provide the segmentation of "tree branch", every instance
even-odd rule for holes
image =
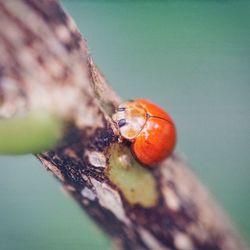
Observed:
[[[72,20],[54,0],[37,1],[33,0],[8,1],[0,0],[0,117],[4,119],[23,116],[41,109],[58,118],[63,124],[65,131],[63,138],[54,149],[37,155],[45,167],[52,172],[80,206],[89,214],[112,239],[120,249],[129,249],[218,250],[238,250],[247,248],[242,240],[234,230],[228,221],[211,199],[207,192],[181,158],[175,154],[166,161],[160,167],[148,170],[135,161],[129,150],[129,145],[119,143],[117,130],[110,117],[121,100],[106,83],[105,79],[93,62],[88,52],[86,44]]]

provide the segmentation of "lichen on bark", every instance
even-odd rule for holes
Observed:
[[[135,159],[131,153],[129,148],[123,145],[119,144],[113,144],[108,150],[107,154],[108,156],[108,166],[105,173],[108,178],[113,184],[117,186],[126,199],[132,206],[137,204],[143,207],[152,207],[156,205],[158,200],[158,195],[156,182],[152,172],[151,172],[137,161]]]

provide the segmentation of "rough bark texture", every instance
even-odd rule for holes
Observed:
[[[208,250],[235,250],[246,249],[245,245],[224,216],[211,199],[206,191],[184,162],[178,155],[174,155],[157,168],[149,170],[139,167],[141,172],[151,179],[154,201],[150,203],[130,194],[142,191],[131,188],[129,195],[109,174],[111,168],[110,157],[117,158],[117,162],[127,165],[128,170],[133,168],[132,157],[126,150],[130,145],[118,144],[118,133],[110,117],[120,100],[107,84],[105,80],[90,58],[85,42],[72,20],[54,0],[41,1],[31,0],[8,1],[0,0],[0,118],[6,118],[24,114],[34,109],[45,108],[49,111],[63,117],[67,126],[65,136],[56,149],[39,154],[38,157],[46,168],[52,172],[67,190],[84,209],[112,239],[120,249],[145,249],[158,250],[162,249],[185,250],[193,250],[197,249]],[[136,181],[140,183],[140,174]]]

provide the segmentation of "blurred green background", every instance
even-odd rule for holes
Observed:
[[[220,202],[249,242],[250,236],[250,167],[250,66],[250,1],[201,1],[78,1],[69,1],[62,1],[65,7],[73,17],[86,38],[93,57],[114,88],[124,99],[141,98],[149,98],[166,108],[172,115],[177,125],[178,133],[178,143],[177,150],[185,156],[194,170]],[[0,249],[8,250],[13,249],[61,249],[111,249],[111,243],[90,221],[86,215],[61,191],[60,186],[32,155],[18,157],[0,157]]]

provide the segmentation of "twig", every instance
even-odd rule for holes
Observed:
[[[64,138],[55,149],[39,154],[38,157],[46,168],[54,174],[64,187],[112,239],[120,249],[146,249],[159,250],[163,249],[184,250],[215,250],[219,249],[230,250],[246,249],[245,245],[228,221],[211,199],[207,192],[190,170],[185,162],[176,154],[163,163],[159,168],[148,170],[135,161],[127,145],[118,143],[117,131],[110,117],[120,99],[106,83],[104,78],[91,60],[86,44],[72,20],[54,0],[40,1],[32,0],[8,1],[0,0],[0,117],[4,118],[15,117],[34,111],[42,109],[49,113],[61,118],[66,128]]]

